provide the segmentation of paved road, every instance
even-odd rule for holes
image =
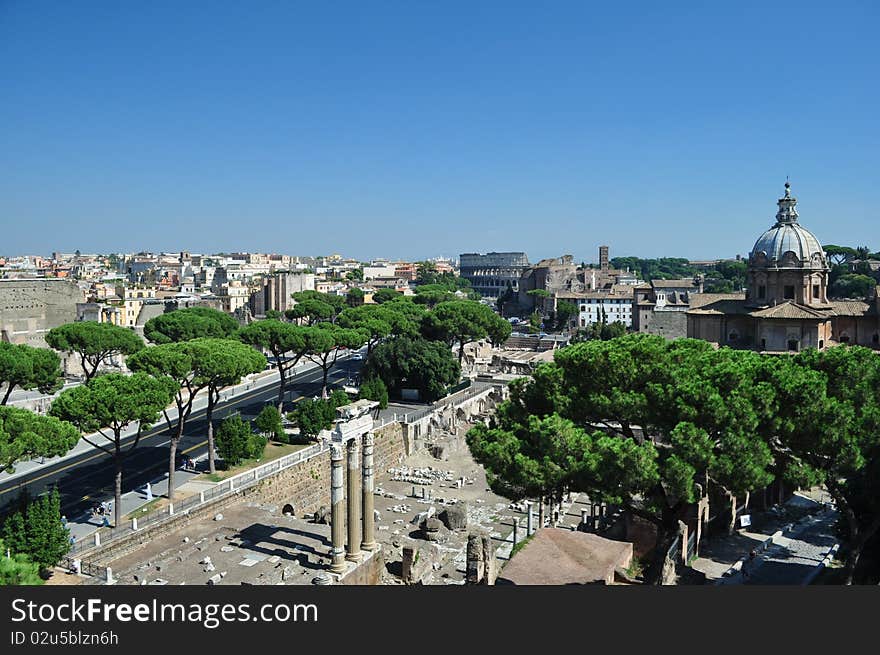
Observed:
[[[110,456],[93,448],[82,450],[73,456],[37,466],[26,472],[0,481],[0,513],[4,513],[19,497],[24,490],[32,497],[56,485],[61,495],[62,513],[70,517],[80,516],[97,501],[108,500],[113,497],[114,472]],[[138,446],[125,460],[123,479],[123,493],[141,489],[149,482],[155,482],[156,476],[167,470],[169,435],[164,419],[142,437]],[[216,421],[235,411],[252,417],[268,402],[277,399],[277,378],[272,375],[272,383],[238,394],[233,398],[222,402],[213,415]],[[195,458],[207,452],[205,409],[194,410],[187,422],[185,433],[178,447],[178,452],[186,453]],[[320,394],[322,375],[321,370],[314,368],[298,374],[289,380],[287,385],[289,399]],[[343,384],[351,373],[358,370],[362,362],[341,359],[330,373],[329,384]],[[178,472],[175,476],[175,487],[186,482],[189,477]]]

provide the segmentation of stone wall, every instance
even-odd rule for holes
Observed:
[[[263,481],[257,487],[257,494],[260,501],[281,505],[292,504],[298,516],[314,513],[322,506],[330,507],[330,455],[328,450],[319,455]],[[374,469],[379,476],[391,466],[396,466],[406,453],[403,435],[403,425],[399,423],[392,423],[376,430],[374,434]]]
[[[223,497],[215,502],[207,502],[202,505],[198,505],[186,513],[175,514],[173,518],[151,525],[142,528],[105,545],[92,554],[88,552],[75,556],[96,565],[103,566],[136,550],[142,546],[179,530],[193,523],[202,521],[211,517],[226,507],[239,502],[246,497],[250,497],[256,490],[256,487],[250,487]]]
[[[43,337],[49,329],[76,320],[76,303],[83,301],[83,295],[75,282],[63,279],[37,279],[33,280],[5,279],[0,281],[0,340],[18,344],[25,344],[38,347],[47,347]]]
[[[194,522],[205,520],[228,506],[245,500],[283,505],[289,502],[293,505],[298,516],[314,512],[322,505],[329,506],[330,479],[330,456],[327,450],[317,455],[257,484],[212,502],[197,506],[185,514],[180,512],[172,518],[156,524],[144,527],[102,547],[92,555],[85,551],[81,558],[98,565],[103,565],[136,550],[143,545],[179,530]],[[393,423],[374,431],[374,464],[377,475],[399,462],[405,453],[401,423]]]
[[[640,331],[665,337],[669,339],[682,338],[688,336],[688,324],[686,312],[680,311],[649,311],[647,318],[646,325],[640,326]]]

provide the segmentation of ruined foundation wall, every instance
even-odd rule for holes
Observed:
[[[281,505],[292,504],[298,516],[315,513],[321,506],[330,507],[330,452],[326,451],[319,455],[286,470],[274,477],[267,479],[256,488],[259,501]],[[405,452],[402,423],[393,423],[376,430],[374,434],[374,469],[379,476],[390,467],[396,465]]]

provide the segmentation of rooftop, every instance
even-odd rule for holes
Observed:
[[[613,584],[615,569],[628,567],[632,560],[633,548],[632,543],[610,540],[593,534],[558,528],[544,528],[538,530],[529,542],[508,562],[499,575],[495,584],[537,585],[594,584]]]

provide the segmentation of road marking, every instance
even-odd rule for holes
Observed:
[[[28,487],[32,484],[48,477],[78,466],[102,456],[112,457],[102,450],[88,457],[71,463],[65,466],[36,477],[22,484],[15,485],[5,490],[0,490],[0,496],[13,491],[19,490],[23,487]],[[273,385],[266,385],[266,387],[247,392],[234,399],[235,404],[240,403],[251,397],[260,395],[270,390]],[[155,436],[169,429],[167,426],[160,428],[155,427],[141,436],[141,440]],[[206,412],[207,408],[203,408],[191,414],[187,421],[192,420]],[[130,435],[121,440],[122,445],[125,445],[137,435]],[[194,449],[205,445],[207,440],[183,452],[187,453]],[[298,382],[306,384],[317,382],[318,379],[311,381],[303,379]],[[306,371],[301,374],[306,377],[310,371]],[[288,381],[293,382],[293,376]],[[317,374],[315,378],[321,378]],[[169,442],[163,442],[160,446]],[[217,407],[218,412],[221,407]],[[302,396],[300,400],[306,397]]]

